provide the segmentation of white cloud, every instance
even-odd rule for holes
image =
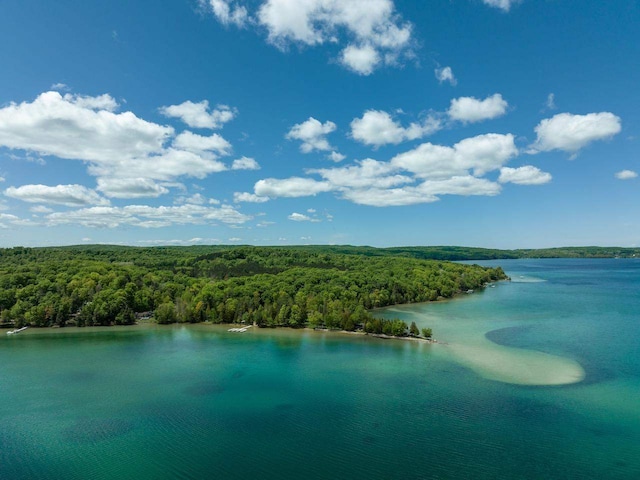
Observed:
[[[330,133],[336,130],[336,124],[330,121],[323,123],[312,117],[307,120],[299,124],[294,125],[285,137],[291,140],[300,140],[302,143],[299,149],[304,153],[309,153],[315,150],[324,151],[332,150],[333,148],[325,137]]]
[[[403,187],[401,188],[384,189],[379,188],[352,190],[347,190],[342,193],[342,197],[357,204],[379,207],[396,206],[402,206],[426,203],[430,203],[440,200],[435,195],[426,194],[415,187]]]
[[[623,170],[621,171],[616,173],[615,176],[618,179],[623,180],[627,180],[632,179],[637,177],[638,175],[635,171],[629,170]]]
[[[351,188],[388,188],[413,182],[412,178],[405,176],[394,174],[394,171],[398,169],[389,163],[381,162],[371,159],[366,159],[355,163],[358,165],[347,166],[340,168],[308,170],[308,173],[314,173],[319,175],[332,185],[334,189],[346,187]]]
[[[126,198],[158,197],[164,194],[168,193],[168,189],[148,178],[124,178],[102,177],[97,180],[97,189],[108,197],[115,198]]]
[[[15,216],[16,215],[0,213],[0,221],[5,221],[14,222],[20,220],[19,217]]]
[[[184,245],[205,244],[209,244],[220,243],[220,240],[216,238],[205,238],[195,237],[187,240],[175,239],[164,239],[142,240],[137,241],[136,243],[144,245]]]
[[[356,73],[367,76],[371,74],[380,63],[382,59],[377,49],[370,45],[363,45],[359,46],[355,45],[349,45],[341,52],[340,62],[346,67]]]
[[[542,171],[536,167],[527,165],[517,168],[504,167],[500,169],[500,175],[498,181],[501,183],[512,183],[522,185],[538,185],[548,183],[552,178],[551,174]]]
[[[5,178],[0,176],[0,183],[5,182]]]
[[[500,9],[506,12],[510,10],[511,6],[519,2],[521,0],[482,0],[484,4],[496,8]]]
[[[468,196],[473,195],[494,196],[500,193],[501,189],[500,185],[483,178],[479,178],[469,175],[464,176],[455,176],[447,179],[435,180],[427,180],[416,188],[422,192],[429,195],[457,195]]]
[[[395,206],[402,206],[437,202],[439,199],[438,195],[461,195],[466,196],[473,195],[494,196],[500,193],[501,186],[486,179],[469,176],[462,176],[439,180],[428,180],[417,186],[407,186],[389,189],[379,188],[346,190],[342,192],[342,197],[358,204],[380,207]]]
[[[207,137],[196,134],[189,131],[184,131],[175,137],[172,144],[175,148],[189,151],[197,154],[201,154],[205,152],[214,152],[220,155],[228,155],[231,149],[231,144],[218,134],[213,134]]]
[[[28,219],[23,219],[15,215],[10,214],[6,214],[0,213],[0,228],[5,229],[11,228],[2,222],[7,222],[12,225],[19,226],[24,226],[29,227],[38,225],[37,223],[32,221]]]
[[[265,196],[261,196],[246,192],[234,192],[234,202],[237,203],[241,202],[256,203],[262,203],[266,202],[270,200],[270,198]]]
[[[263,221],[256,224],[256,227],[262,228],[266,228],[276,223],[277,222],[269,221]]]
[[[197,103],[186,101],[178,105],[164,106],[159,109],[160,113],[168,117],[177,118],[181,119],[184,123],[193,128],[216,129],[220,128],[235,117],[237,112],[229,106],[223,105],[219,105],[210,112],[208,100],[204,100]]]
[[[203,205],[207,203],[217,204],[220,203],[216,200],[212,199],[213,201],[209,202],[206,197],[199,193],[197,193],[189,196],[185,195],[178,196],[174,199],[174,203],[179,205],[183,205],[187,204],[192,205]]]
[[[213,13],[220,22],[224,25],[228,25],[232,24],[241,27],[245,26],[248,21],[248,10],[243,6],[237,4],[240,3],[233,0],[200,0],[201,5],[209,5]]]
[[[457,84],[457,80],[454,75],[451,67],[448,66],[444,67],[435,69],[435,74],[436,78],[440,83],[447,82],[454,86]]]
[[[145,121],[137,117],[131,112],[116,113],[117,104],[109,94],[92,97],[66,94],[50,91],[40,95],[32,102],[12,103],[0,110],[0,146],[66,159],[83,161],[87,164],[89,174],[104,178],[101,184],[107,191],[116,192],[113,187],[116,178],[129,179],[129,186],[136,185],[141,186],[140,178],[146,179],[147,191],[152,197],[164,192],[163,188],[151,184],[152,179],[172,183],[180,176],[203,178],[212,173],[223,171],[228,168],[216,159],[217,155],[228,154],[231,148],[230,144],[220,136],[215,134],[209,137],[200,136],[187,131],[176,136],[173,128]],[[133,197],[142,196],[142,192],[139,188]],[[167,146],[172,138],[173,147]],[[126,198],[115,193],[120,198]]]
[[[234,170],[259,170],[260,166],[256,160],[252,158],[246,157],[240,157],[242,158],[235,159],[232,164],[231,169]]]
[[[50,208],[42,205],[36,205],[38,206],[31,207],[29,210],[34,213],[49,213],[53,212],[53,209]]]
[[[547,110],[554,110],[557,108],[555,104],[555,97],[554,93],[550,93],[547,98],[545,105]]]
[[[50,90],[65,91],[69,90],[69,86],[64,83],[55,83],[51,85]]]
[[[582,115],[575,115],[568,113],[560,113],[549,119],[542,120],[535,128],[537,139],[530,147],[529,153],[533,153],[556,150],[561,150],[575,154],[581,149],[594,141],[607,139],[612,137],[621,131],[621,118],[609,112],[601,112]]]
[[[283,197],[299,197],[315,195],[321,193],[330,191],[333,187],[327,182],[321,182],[308,178],[292,177],[287,179],[279,179],[269,178],[261,180],[255,183],[254,190],[255,194],[261,197],[268,197],[272,198]]]
[[[305,222],[303,221],[318,223],[316,222],[320,222],[320,220],[316,218],[310,217],[306,215],[295,212],[294,212],[287,217],[290,220],[298,222]]]
[[[118,109],[119,105],[109,94],[103,94],[95,97],[70,94],[64,94],[64,100],[77,106],[82,109],[99,110],[105,110],[111,112],[113,112]]]
[[[515,145],[513,135],[509,134],[504,135],[491,133],[465,139],[450,147],[425,143],[410,151],[397,155],[391,160],[391,164],[396,167],[413,173],[419,178],[444,179],[456,176],[466,176],[471,170],[475,176],[481,176],[486,173],[500,168],[510,159],[516,156],[518,151]]]
[[[94,191],[78,184],[68,185],[49,186],[38,184],[33,185],[26,185],[18,187],[10,187],[5,190],[4,194],[9,197],[32,203],[36,203],[55,204],[74,207],[89,205],[108,205],[109,201],[99,195]]]
[[[340,162],[346,158],[346,156],[336,151],[332,151],[328,156],[329,159],[336,163]]]
[[[227,170],[226,165],[214,159],[183,150],[170,148],[165,150],[159,155],[139,158],[134,161],[123,159],[115,159],[108,163],[102,163],[90,164],[88,170],[90,174],[101,177],[141,178],[169,181],[181,176],[189,176],[199,178],[203,178],[210,174]]]
[[[426,117],[422,123],[411,123],[408,127],[404,127],[397,121],[392,118],[390,114],[384,111],[376,110],[367,110],[361,118],[355,118],[351,123],[351,136],[356,140],[364,144],[378,147],[387,144],[398,144],[404,141],[417,139],[428,135],[434,133],[442,128],[440,120],[431,115]]]
[[[237,0],[200,0],[201,4],[208,5],[210,10],[220,22],[226,25],[233,24],[244,26],[253,23],[266,29],[269,42],[284,51],[292,44],[315,46],[326,44],[346,45],[340,54],[339,60],[342,65],[359,74],[368,75],[376,68],[383,65],[397,65],[399,57],[412,55],[412,25],[403,21],[396,12],[393,0],[342,1],[338,0],[260,0],[260,5],[252,16],[247,7]]]
[[[31,103],[12,104],[0,109],[0,145],[13,149],[20,149],[67,159],[75,159],[98,163],[110,163],[114,158],[131,159],[147,156],[163,150],[163,144],[175,133],[172,128],[144,121],[130,112],[117,114],[107,110],[96,111],[91,108],[86,108],[56,92],[50,91],[40,95]]]
[[[321,181],[310,178],[267,179],[258,181],[254,188],[257,198],[296,197],[310,196],[322,192],[332,192],[342,198],[358,204],[374,206],[399,206],[435,202],[442,195],[472,195],[495,196],[501,192],[501,184],[482,177],[487,173],[500,169],[507,162],[518,154],[513,135],[486,134],[464,139],[451,147],[426,143],[412,150],[396,156],[387,163],[368,158],[343,167],[305,170],[307,174],[321,176]],[[528,169],[521,169],[521,180]],[[533,184],[533,176],[529,175],[529,182]],[[539,171],[540,176],[548,175]],[[410,175],[401,173],[409,171]]]
[[[218,221],[229,224],[242,224],[252,218],[241,213],[229,205],[223,205],[219,207],[208,207],[197,205],[188,204],[180,206],[166,206],[154,207],[142,205],[132,205],[124,207],[94,207],[64,212],[51,213],[46,217],[48,225],[64,225],[75,224],[89,227],[114,228],[121,226],[132,226],[144,228],[154,228],[167,227],[173,225],[202,224],[211,224]]]
[[[483,100],[480,100],[473,97],[461,97],[456,99],[452,99],[448,113],[449,117],[453,120],[461,121],[467,123],[471,123],[499,117],[505,114],[507,110],[508,104],[500,94],[495,94]]]

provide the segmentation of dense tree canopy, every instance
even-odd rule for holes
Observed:
[[[187,322],[252,323],[261,326],[319,327],[353,330],[359,327],[368,332],[395,335],[409,333],[405,322],[374,319],[370,310],[394,304],[432,301],[505,278],[503,270],[461,264],[388,255],[339,254],[322,248],[218,247],[194,247],[144,248],[100,246],[58,248],[17,248],[0,250],[0,316],[3,322],[18,326],[113,325],[134,323],[140,317],[151,316],[159,323]]]

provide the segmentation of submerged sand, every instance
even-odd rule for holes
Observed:
[[[537,351],[502,346],[486,340],[485,342],[466,344],[453,343],[441,346],[450,352],[453,359],[485,378],[502,382],[523,385],[562,385],[580,382],[585,378],[585,371],[579,363],[569,358],[549,354]]]

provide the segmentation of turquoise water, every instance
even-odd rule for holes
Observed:
[[[449,302],[389,308],[382,313],[432,327],[440,344],[374,339],[360,336],[307,331],[257,330],[237,334],[209,325],[60,330],[29,330],[0,340],[0,479],[41,479],[306,478],[384,479],[401,478],[567,478],[640,478],[640,260],[521,260],[492,262],[503,266],[513,280]]]

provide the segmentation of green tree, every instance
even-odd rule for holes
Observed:
[[[156,309],[154,313],[155,318],[157,323],[162,324],[168,324],[176,322],[176,316],[175,305],[171,302],[166,302],[159,305]]]
[[[415,322],[411,322],[409,332],[411,336],[419,336],[419,330]]]

